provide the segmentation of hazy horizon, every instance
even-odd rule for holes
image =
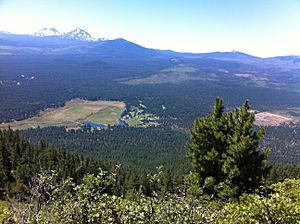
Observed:
[[[47,1],[30,0],[26,1],[16,0],[0,0],[0,30],[22,34],[33,33],[45,27],[53,27],[63,33],[79,27],[88,32],[94,37],[111,39],[122,38],[148,48],[196,53],[213,52],[229,52],[234,50],[261,57],[268,57],[286,55],[300,55],[300,46],[297,42],[300,38],[300,30],[296,28],[300,22],[300,0],[275,1],[267,0],[248,0],[244,1],[232,0],[223,1],[219,0],[205,1],[188,0],[184,1],[175,0],[171,1],[146,0],[142,1],[132,0],[124,1],[120,0],[84,1],[80,0],[74,1],[67,0],[62,2],[57,0]]]

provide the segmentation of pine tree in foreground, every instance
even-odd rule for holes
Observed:
[[[199,182],[204,194],[212,195],[221,198],[227,198],[236,197],[246,192],[251,192],[261,185],[264,177],[268,174],[270,168],[267,164],[268,150],[262,151],[258,148],[260,138],[264,136],[264,129],[260,128],[256,132],[253,127],[254,119],[254,114],[249,111],[249,103],[247,99],[241,107],[231,112],[224,112],[223,102],[221,98],[217,98],[211,115],[204,118],[195,119],[194,126],[191,130],[191,137],[192,143],[188,145],[189,149],[189,156],[197,174],[199,175]]]

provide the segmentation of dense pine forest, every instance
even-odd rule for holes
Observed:
[[[173,172],[186,172],[191,168],[186,155],[187,150],[186,145],[189,140],[188,133],[178,131],[162,127],[137,128],[131,127],[112,127],[108,129],[97,131],[98,130],[91,131],[87,129],[66,132],[65,128],[55,127],[48,127],[50,128],[36,129],[30,129],[19,133],[28,138],[31,142],[36,143],[41,139],[45,139],[54,146],[61,147],[71,151],[83,154],[89,154],[109,159],[123,163],[129,164],[136,167],[140,167],[149,171],[153,170],[158,166],[163,165]],[[60,138],[60,142],[56,140]]]
[[[0,131],[0,140],[1,152],[0,156],[1,176],[0,181],[1,199],[17,195],[21,193],[25,195],[30,188],[30,184],[31,178],[41,171],[50,172],[52,169],[57,171],[57,177],[61,180],[69,177],[73,179],[76,183],[80,183],[84,175],[88,173],[93,174],[97,174],[100,168],[109,172],[113,172],[117,166],[123,167],[118,170],[118,178],[116,182],[109,191],[117,195],[123,195],[133,190],[137,190],[142,186],[143,193],[150,195],[150,184],[147,180],[147,173],[144,169],[123,164],[115,160],[104,159],[100,157],[88,156],[77,153],[72,153],[60,148],[55,148],[44,141],[40,141],[36,144],[32,144],[18,133],[9,129]],[[163,178],[162,187],[163,191],[174,191],[173,183],[177,179],[166,170]]]
[[[38,129],[31,129],[24,131],[20,131],[20,135],[24,136],[34,143],[44,139],[52,145],[83,154],[90,154],[117,161],[139,167],[149,171],[154,170],[158,165],[163,165],[172,172],[176,173],[189,171],[191,167],[186,155],[187,151],[187,145],[190,140],[188,129],[171,128],[159,126],[160,127],[138,128],[125,128],[113,127],[107,130],[93,131],[81,130],[66,132],[64,127],[53,127]],[[260,148],[267,148],[271,151],[268,159],[270,163],[281,164],[293,164],[297,166],[299,163],[299,148],[300,144],[299,125],[294,126],[288,125],[266,127],[266,133],[260,144]]]
[[[211,115],[205,118],[197,119],[191,132],[191,139],[186,142],[182,151],[172,157],[162,158],[159,162],[170,160],[170,164],[174,164],[177,158],[183,157],[178,162],[178,170],[171,166],[153,168],[148,165],[133,164],[134,159],[142,158],[147,155],[134,150],[136,142],[131,142],[133,160],[122,160],[124,164],[120,164],[122,153],[114,157],[96,153],[89,156],[81,151],[70,152],[51,145],[44,140],[39,140],[34,135],[34,131],[27,132],[28,138],[21,136],[19,131],[5,130],[0,131],[0,198],[0,220],[4,223],[23,223],[28,221],[32,223],[168,223],[230,223],[234,222],[251,223],[258,221],[262,223],[293,223],[300,218],[298,208],[299,196],[298,192],[300,172],[300,166],[296,165],[266,163],[268,152],[260,152],[258,146],[264,130],[253,127],[254,115],[249,112],[247,102],[239,109],[232,112],[223,112],[222,102],[218,98]],[[94,142],[96,137],[88,138],[94,135],[98,138],[97,145],[108,141],[105,132],[86,132],[87,142]],[[69,133],[54,129],[41,129],[46,133],[59,133],[57,139],[66,139]],[[176,145],[177,136],[171,131],[166,137]],[[79,139],[74,138],[74,147],[78,146]],[[128,128],[131,136],[136,130]],[[120,131],[122,127],[106,131]],[[191,159],[191,166],[187,157]],[[222,157],[217,156],[222,152]],[[147,137],[142,135],[141,139]]]

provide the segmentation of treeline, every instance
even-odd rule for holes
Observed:
[[[57,169],[60,180],[68,177],[72,177],[76,183],[80,183],[82,177],[88,173],[95,174],[99,172],[99,168],[113,172],[117,164],[121,164],[122,168],[118,170],[118,177],[114,185],[111,187],[110,192],[115,195],[134,195],[136,191],[140,189],[147,195],[151,194],[151,184],[147,178],[147,174],[154,170],[156,165],[165,165],[159,193],[170,192],[175,192],[184,185],[183,178],[192,169],[187,158],[185,156],[186,151],[182,142],[187,141],[187,136],[176,131],[157,130],[156,128],[137,129],[135,128],[118,128],[111,130],[89,132],[67,132],[62,128],[47,128],[43,129],[34,129],[20,133],[28,137],[30,142],[18,132],[13,132],[11,129],[0,131],[0,198],[4,198],[6,195],[13,196],[22,193],[27,192],[32,177],[37,173],[42,170],[48,171]],[[286,178],[300,178],[300,165],[290,164],[283,165],[279,163],[274,163],[270,173],[266,180],[269,184],[284,180]],[[52,146],[40,138],[48,139],[52,144],[62,146],[67,149]],[[164,139],[168,144],[160,143]]]
[[[95,172],[97,167],[102,166],[106,167],[106,164],[87,157],[81,156],[67,152],[64,149],[54,148],[44,141],[40,141],[35,145],[31,145],[25,138],[21,137],[18,133],[14,133],[11,129],[0,131],[0,147],[1,151],[0,156],[0,197],[3,198],[6,193],[13,194],[24,192],[29,185],[32,177],[41,170],[57,170],[59,175],[61,178],[72,177],[76,180],[80,180],[86,172]]]
[[[40,139],[45,139],[51,144],[75,152],[91,155],[98,156],[102,158],[113,160],[143,169],[149,172],[155,170],[156,167],[162,165],[173,173],[187,173],[191,168],[190,164],[186,155],[187,150],[186,145],[189,138],[187,133],[163,127],[135,128],[130,128],[114,127],[106,130],[96,131],[81,130],[66,132],[64,128],[54,127],[34,129],[23,131],[20,133],[28,138],[32,142],[37,143]]]
[[[84,175],[88,173],[93,174],[99,173],[99,168],[113,172],[116,170],[117,163],[106,159],[105,160],[95,157],[86,156],[69,152],[63,149],[53,147],[46,142],[42,140],[34,144],[30,144],[28,140],[20,136],[18,132],[14,132],[9,129],[0,131],[0,199],[7,197],[13,197],[17,195],[26,195],[31,184],[31,180],[38,172],[56,170],[58,174],[58,178],[62,180],[71,177],[76,183],[80,183]],[[141,169],[135,168],[125,165],[121,165],[117,172],[118,177],[109,190],[110,194],[121,195],[129,195],[135,191],[141,189],[147,196],[151,191],[151,184],[147,179],[147,173]],[[173,177],[166,171],[161,183],[161,191],[173,191],[175,186]]]
[[[261,143],[261,147],[269,148],[271,152],[269,157],[270,161],[275,163],[286,164],[300,164],[300,125],[298,124],[296,125],[287,125],[270,127],[266,127],[266,135]]]
[[[282,181],[287,178],[291,178],[300,179],[300,165],[294,164],[284,164],[286,165],[278,164],[273,164],[268,177],[268,181],[272,183],[276,183],[277,182]]]
[[[160,126],[161,127],[141,128],[115,128],[104,130],[91,132],[85,131],[78,131],[66,132],[64,128],[54,127],[39,129],[32,129],[19,132],[30,140],[35,143],[45,138],[51,144],[72,151],[81,153],[87,155],[93,155],[131,165],[148,171],[152,171],[158,166],[163,165],[175,175],[182,175],[192,169],[186,155],[187,150],[186,146],[189,141],[189,133],[187,129],[172,129]],[[300,162],[300,126],[285,126],[276,127],[266,127],[266,134],[260,144],[260,148],[265,149],[270,149],[269,162],[273,164],[282,164],[275,167],[282,167],[283,164],[296,164],[287,167],[297,167]]]

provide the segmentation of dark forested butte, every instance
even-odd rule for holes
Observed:
[[[186,156],[186,145],[189,140],[188,133],[195,118],[206,115],[210,110],[216,97],[220,96],[224,99],[226,110],[230,110],[242,104],[245,99],[249,99],[252,109],[263,111],[282,111],[292,108],[300,108],[300,59],[296,56],[281,56],[269,58],[262,58],[235,51],[204,53],[195,54],[145,48],[129,41],[123,39],[107,40],[103,39],[91,40],[61,36],[53,36],[19,35],[1,32],[0,40],[0,122],[20,120],[37,115],[41,110],[62,106],[69,100],[76,98],[92,100],[112,100],[125,101],[127,109],[141,103],[146,106],[146,111],[159,117],[159,126],[147,128],[114,128],[91,133],[86,131],[66,132],[64,128],[52,128],[25,130],[20,133],[28,138],[33,144],[43,138],[56,146],[67,150],[79,152],[83,155],[93,155],[150,170],[161,164],[174,171],[190,169]],[[299,136],[299,124],[287,125],[266,128],[266,135],[260,146],[270,148],[270,161],[282,164],[299,164],[300,137]]]

